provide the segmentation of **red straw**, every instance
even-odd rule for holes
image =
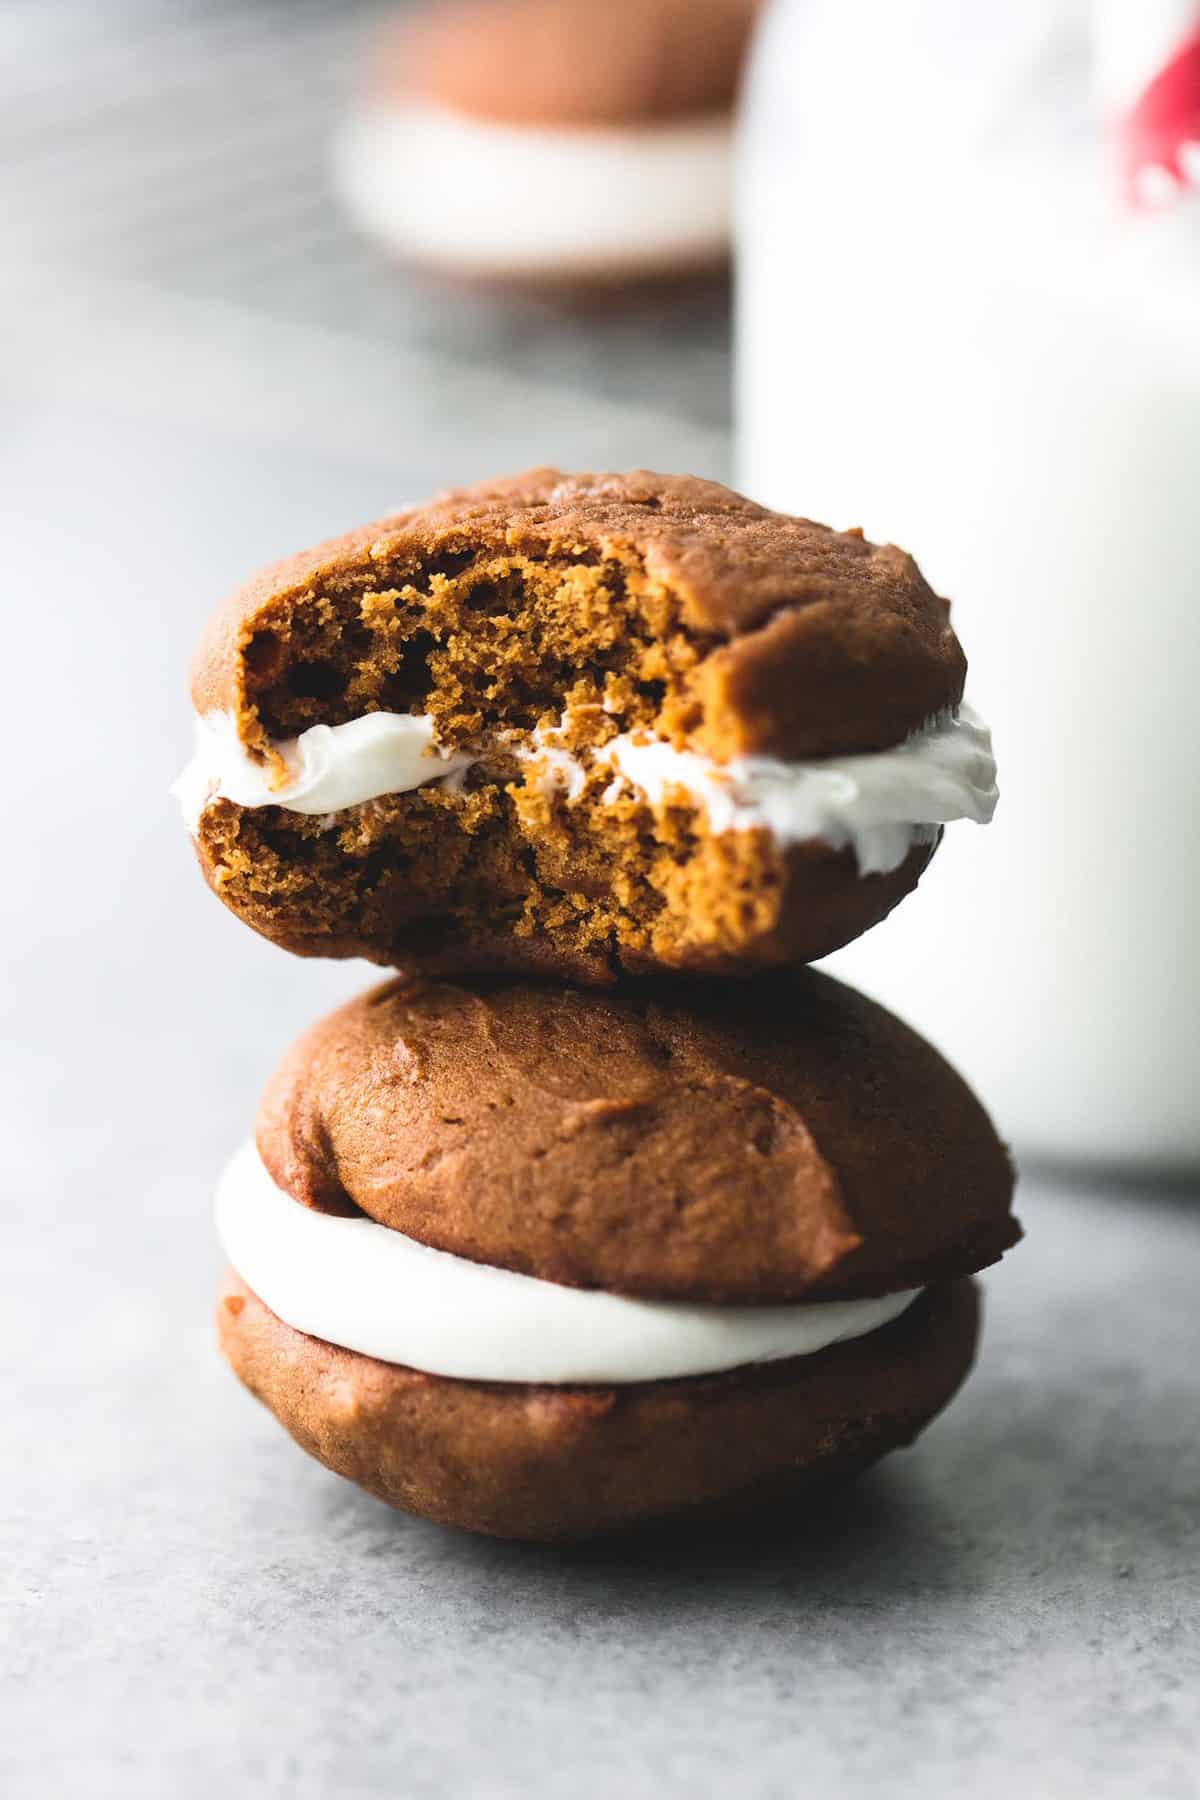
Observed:
[[[1196,31],[1146,88],[1130,112],[1119,122],[1124,170],[1130,200],[1137,208],[1158,210],[1178,200],[1187,190],[1200,190],[1200,30]]]

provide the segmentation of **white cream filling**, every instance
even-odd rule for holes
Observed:
[[[730,234],[731,124],[725,115],[665,126],[585,128],[514,125],[472,118],[442,107],[414,102],[405,106],[365,109],[344,128],[335,146],[334,175],[345,204],[365,230],[399,252],[472,272],[599,271],[628,264],[667,265],[714,259],[726,251]]]
[[[432,719],[428,716],[374,712],[337,726],[315,725],[293,739],[275,741],[272,746],[290,772],[290,779],[273,787],[267,765],[251,756],[241,741],[233,713],[217,711],[196,717],[194,753],[170,791],[178,798],[190,830],[195,834],[202,812],[212,800],[223,797],[249,809],[274,804],[302,814],[324,816],[387,794],[404,792],[463,772],[475,757],[434,746]]]
[[[861,875],[890,872],[901,864],[915,843],[932,840],[941,825],[963,818],[987,824],[997,804],[996,770],[988,729],[966,705],[936,720],[898,746],[885,751],[798,762],[751,755],[722,764],[658,741],[636,742],[627,735],[617,738],[606,750],[618,775],[609,793],[616,797],[622,778],[658,807],[677,789],[705,807],[714,832],[766,828],[783,847],[818,840],[836,850],[853,848]]]
[[[861,874],[885,873],[899,866],[915,843],[931,841],[939,826],[963,818],[986,824],[997,803],[996,769],[988,729],[967,705],[938,718],[900,745],[885,751],[792,763],[753,755],[722,764],[636,733],[621,734],[592,756],[613,771],[603,798],[613,803],[629,790],[659,808],[676,792],[706,809],[713,831],[766,829],[783,847],[818,840],[835,849],[853,848]],[[479,758],[478,753],[441,751],[434,743],[430,717],[377,712],[335,727],[316,726],[275,746],[293,778],[272,788],[265,768],[242,745],[232,713],[209,713],[196,719],[196,752],[174,786],[193,833],[206,804],[220,796],[250,808],[269,804],[319,816],[435,781],[454,779]],[[546,788],[571,804],[586,786],[589,764],[554,743],[556,732],[537,731],[528,745],[510,746]]]
[[[905,1311],[920,1289],[857,1301],[759,1307],[702,1305],[640,1300],[600,1291],[571,1288],[437,1251],[364,1217],[334,1217],[308,1209],[277,1188],[251,1142],[238,1151],[222,1175],[216,1198],[217,1235],[234,1270],[280,1319],[308,1335],[395,1364],[455,1378],[536,1383],[639,1382],[701,1375],[806,1355],[880,1329]]]

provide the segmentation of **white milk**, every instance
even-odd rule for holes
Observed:
[[[768,14],[751,73],[740,182],[739,483],[760,500],[911,547],[936,588],[950,595],[971,666],[968,694],[995,729],[1002,802],[991,828],[950,834],[924,883],[889,922],[834,959],[833,968],[893,1005],[965,1069],[1019,1148],[1059,1158],[1180,1168],[1200,1161],[1200,195],[1152,218],[1126,210],[1095,101],[1089,8],[1060,0],[1016,0],[991,8],[946,0],[797,0]]]

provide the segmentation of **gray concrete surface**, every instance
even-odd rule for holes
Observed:
[[[321,307],[272,305],[249,275],[206,288],[195,258],[153,261],[133,197],[130,251],[46,228],[8,268],[0,306],[0,540],[5,545],[5,867],[0,889],[0,1116],[5,1177],[0,1791],[10,1800],[504,1796],[996,1796],[1186,1800],[1200,1792],[1200,1213],[1196,1197],[1027,1180],[1020,1201],[1029,1239],[990,1279],[983,1363],[961,1399],[923,1440],[825,1512],[762,1532],[553,1553],[475,1542],[391,1514],[307,1461],[232,1382],[210,1342],[212,1177],[249,1124],[260,1084],[294,1030],[371,977],[363,968],[296,964],[247,934],[204,893],[165,790],[188,745],[185,661],[212,598],[257,562],[435,486],[540,459],[727,470],[722,358],[703,329],[675,331],[676,371],[631,387],[617,329],[575,358],[564,336],[546,367],[478,334],[469,350],[425,321],[386,336],[383,304],[349,322],[327,293]],[[661,323],[623,330],[647,368],[664,359]],[[26,5],[5,15],[35,34],[55,9]],[[180,85],[195,58],[172,48],[161,66]],[[245,7],[260,20],[284,30],[288,8]],[[235,48],[251,27],[215,8]],[[166,114],[199,132],[183,96]],[[120,141],[115,102],[98,135]],[[316,34],[321,8],[295,11]]]
[[[557,1552],[477,1542],[393,1514],[304,1459],[218,1364],[210,1339],[209,1176],[227,1141],[211,1115],[246,1114],[251,1096],[216,1079],[222,1021],[248,997],[227,981],[206,999],[187,982],[180,1001],[204,1071],[129,1053],[99,1029],[86,1042],[112,1065],[103,1093],[134,1085],[150,1116],[125,1099],[102,1146],[97,1116],[24,1185],[8,1321],[10,1381],[3,1505],[15,1615],[0,1774],[6,1795],[287,1796],[739,1795],[1122,1796],[1188,1800],[1200,1760],[1195,1312],[1200,1246],[1196,1217],[1160,1201],[1026,1186],[1027,1247],[991,1281],[984,1359],[970,1388],[919,1445],[866,1480],[831,1512],[764,1533]]]
[[[295,964],[238,927],[204,892],[164,789],[187,745],[183,665],[211,597],[260,559],[449,475],[450,441],[323,457],[294,443],[286,408],[248,408],[221,431],[198,401],[219,405],[230,321],[165,319],[130,296],[96,364],[76,363],[68,391],[51,396],[28,318],[0,461],[6,565],[8,855],[0,905],[5,961],[0,1089],[7,1168],[4,1334],[5,1728],[0,1735],[0,1790],[8,1796],[269,1796],[640,1795],[1131,1795],[1186,1800],[1200,1767],[1200,1210],[1194,1198],[1025,1183],[1027,1241],[990,1280],[985,1356],[970,1389],[919,1446],[870,1478],[833,1513],[762,1535],[555,1554],[471,1542],[391,1515],[303,1459],[219,1366],[210,1340],[212,1176],[249,1123],[260,1084],[294,1030],[370,977],[364,968]],[[721,450],[666,419],[525,397],[513,434],[540,430],[580,458],[593,428],[620,460],[684,461]],[[146,344],[150,327],[192,374],[168,396]],[[249,326],[258,381],[274,379],[268,347]]]

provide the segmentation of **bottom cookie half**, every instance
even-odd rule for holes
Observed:
[[[396,1507],[462,1529],[534,1542],[580,1539],[678,1517],[697,1518],[797,1499],[823,1482],[856,1474],[893,1448],[908,1444],[949,1400],[972,1365],[980,1306],[975,1283],[963,1278],[926,1291],[899,1319],[872,1334],[813,1355],[709,1377],[610,1387],[557,1387],[462,1381],[387,1364],[306,1335],[285,1324],[231,1271],[217,1308],[221,1348],[239,1377],[311,1456]]]

